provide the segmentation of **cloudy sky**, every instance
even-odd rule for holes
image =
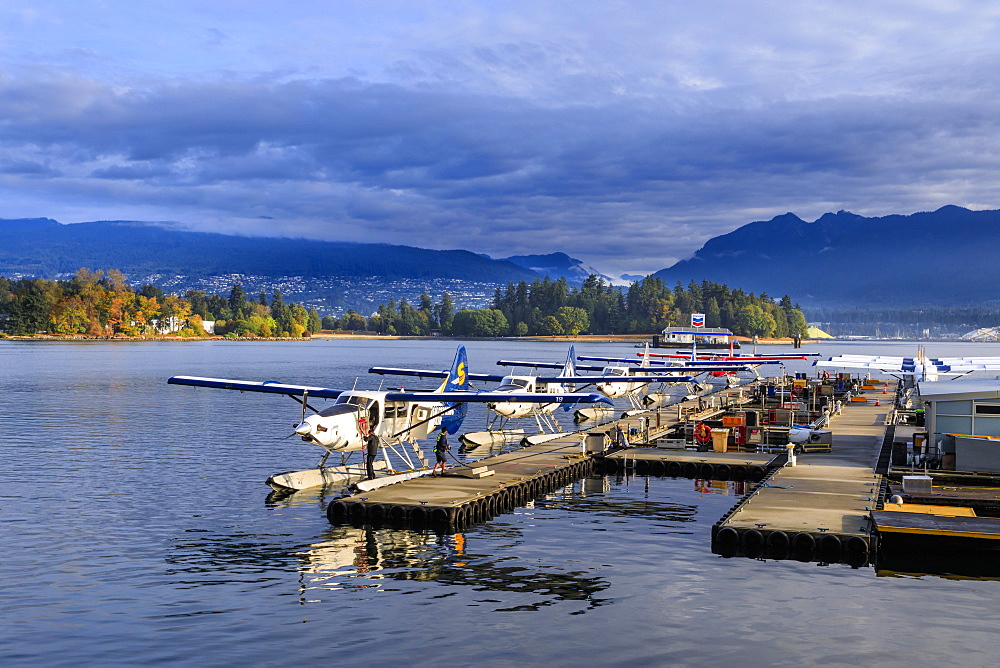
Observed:
[[[474,1],[452,2],[200,0],[0,0],[0,217],[51,217],[66,223],[104,219],[171,220],[191,229],[243,234],[386,242],[505,255],[564,251],[608,273],[650,273],[686,257],[712,236],[789,211],[809,221],[841,208],[865,215],[909,213],[955,204],[977,209],[1000,207],[1000,4],[980,1],[678,1],[616,2]]]

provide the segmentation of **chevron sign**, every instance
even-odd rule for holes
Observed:
[[[691,327],[704,327],[705,321],[705,315],[692,313],[691,316]]]

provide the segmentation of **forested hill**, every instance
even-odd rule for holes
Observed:
[[[691,257],[653,275],[667,283],[709,280],[717,283],[738,285],[747,290],[775,294],[793,292],[804,306],[908,306],[928,304],[962,305],[1000,300],[1000,263],[997,252],[1000,229],[1000,210],[972,211],[956,206],[947,206],[932,212],[869,218],[843,211],[826,214],[810,224],[789,213],[764,221],[747,224],[730,233],[711,239]]]
[[[24,274],[48,278],[73,273],[82,267],[119,269],[131,277],[165,273],[196,277],[242,273],[271,276],[301,276],[309,278],[332,276],[379,276],[389,279],[414,279],[443,278],[502,283],[536,279],[538,274],[508,261],[495,260],[462,250],[431,250],[387,244],[365,244],[294,239],[241,237],[218,234],[181,231],[147,223],[116,221],[63,224],[47,218],[32,219],[0,219],[0,276]]]

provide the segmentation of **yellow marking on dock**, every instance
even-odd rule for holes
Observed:
[[[938,506],[927,504],[916,504],[910,503],[903,505],[899,505],[891,503],[884,503],[884,511],[926,514],[947,517],[977,517],[974,509],[970,507],[954,506]]]

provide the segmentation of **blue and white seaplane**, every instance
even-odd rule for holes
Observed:
[[[634,382],[632,386],[610,383],[609,389],[629,398],[634,410],[646,410],[667,405],[680,399],[692,398],[712,391],[712,385],[699,379],[703,374],[734,374],[740,371],[751,370],[751,366],[742,363],[674,360],[664,361],[649,359],[649,347],[647,343],[644,353],[640,353],[641,359],[592,356],[579,356],[577,360],[605,362],[605,367],[577,367],[584,369],[600,370],[603,376],[616,375],[625,377]],[[686,385],[687,392],[681,397],[676,396],[667,389],[677,385]],[[608,396],[612,396],[599,385],[599,389]],[[583,409],[586,414],[590,409]]]
[[[377,467],[380,471],[378,482],[365,481],[366,490],[430,473],[426,459],[417,442],[443,426],[451,434],[456,433],[465,417],[468,403],[520,402],[527,404],[568,404],[606,402],[607,398],[599,394],[556,392],[541,395],[524,392],[477,392],[469,383],[467,354],[464,347],[459,347],[450,370],[443,372],[444,380],[438,388],[428,391],[345,390],[287,384],[268,381],[263,382],[184,376],[172,376],[167,382],[172,384],[287,395],[302,404],[302,418],[293,431],[304,441],[322,448],[324,453],[317,468],[276,474],[267,479],[267,483],[276,491],[287,492],[327,485],[348,486],[366,477],[365,466],[348,462],[351,454],[363,450],[370,435],[374,434],[378,439],[383,458]],[[317,411],[309,402],[318,398],[333,399],[335,403]],[[340,466],[325,466],[327,458],[335,453],[341,456]],[[306,417],[307,410],[314,413]]]
[[[887,374],[901,379],[908,385],[922,381],[936,381],[943,377],[958,377],[977,372],[989,372],[1000,371],[1000,357],[949,357],[933,358],[927,356],[923,346],[919,346],[916,357],[855,355],[849,354],[834,356],[824,360],[814,362],[814,366],[824,368],[849,369]]]
[[[573,383],[582,379],[575,377],[572,347],[566,362],[555,367],[562,370],[557,376],[510,375],[475,373],[466,373],[467,378],[471,381],[500,383],[490,394],[495,399],[486,402],[489,414],[486,431],[480,432],[468,432],[461,435],[461,442],[467,447],[493,446],[502,444],[514,439],[526,438],[530,442],[544,441],[544,435],[558,433],[562,428],[552,415],[560,404],[567,411],[578,402],[554,400],[553,397],[579,397],[584,396],[601,397],[600,401],[582,401],[577,403],[613,403],[608,399],[596,393],[591,395],[575,393]],[[386,367],[372,367],[368,372],[384,375],[398,375],[431,378],[439,378],[447,375],[447,371],[426,370]],[[524,437],[524,429],[516,426],[522,419],[534,419],[540,438],[535,436]]]
[[[586,387],[591,385],[605,396],[611,399],[626,398],[634,410],[645,410],[649,406],[644,406],[641,399],[653,384],[677,384],[694,382],[695,378],[689,375],[682,375],[684,368],[674,369],[635,367],[629,365],[626,360],[615,358],[598,358],[583,356],[576,357],[574,347],[570,346],[569,357],[563,367],[562,382],[572,382],[579,390],[579,385]],[[613,410],[605,405],[577,409],[575,417],[578,421],[604,418]],[[558,368],[558,364],[551,363],[508,360],[501,360],[496,363],[502,366],[544,368]],[[576,364],[575,360],[592,360],[610,362],[603,366]],[[578,375],[579,371],[599,372],[595,375]]]

